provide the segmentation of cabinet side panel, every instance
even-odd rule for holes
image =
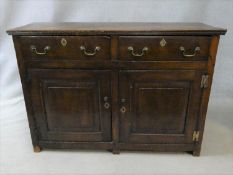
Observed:
[[[210,50],[209,51],[208,70],[209,79],[208,80],[208,86],[205,90],[204,88],[203,91],[201,102],[199,117],[197,125],[197,130],[200,131],[199,140],[196,144],[195,146],[195,150],[193,153],[193,155],[198,156],[200,155],[201,147],[201,145],[203,137],[205,123],[208,106],[209,99],[210,95],[212,82],[214,70],[214,66],[215,66],[217,52],[219,40],[220,36],[213,36],[211,40]]]
[[[33,111],[30,96],[30,77],[28,77],[27,73],[27,69],[23,60],[23,57],[21,51],[21,47],[19,40],[19,36],[13,36],[14,45],[16,53],[18,68],[20,76],[22,86],[24,97],[26,108],[29,125],[32,141],[32,143],[34,147],[38,145],[38,134],[36,125],[35,121],[33,117]]]

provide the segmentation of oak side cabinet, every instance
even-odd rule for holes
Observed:
[[[200,155],[201,145],[216,56],[220,35],[226,34],[226,30],[199,23],[34,23],[7,31],[13,38],[26,106],[28,118],[34,151],[38,152],[42,149],[99,149],[110,150],[117,154],[122,150],[133,150],[138,151],[143,150],[171,152],[184,151],[190,152],[196,156]]]

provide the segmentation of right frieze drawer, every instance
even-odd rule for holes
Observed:
[[[163,60],[170,61],[203,61],[208,60],[210,43],[211,41],[211,37],[205,36],[120,36],[118,39],[118,58],[122,61],[158,61],[156,60],[163,61]]]

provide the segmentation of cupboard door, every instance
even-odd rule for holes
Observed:
[[[167,70],[162,71],[158,70],[146,71],[141,70],[137,71],[120,71],[119,80],[120,126],[120,142],[127,143],[192,143],[192,135],[195,128],[199,110],[201,94],[201,90],[200,86],[201,80],[201,72],[189,70],[185,71],[173,71]]]
[[[88,142],[111,141],[111,107],[110,100],[111,90],[110,75],[109,71],[95,71],[73,70],[31,69],[29,72],[29,77],[31,80],[31,90],[30,88],[31,97],[34,113],[34,118],[36,122],[39,133],[40,140],[59,141],[69,141]]]

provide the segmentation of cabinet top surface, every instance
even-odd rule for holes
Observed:
[[[92,23],[74,22],[52,23],[47,23],[43,22],[41,23],[34,23],[28,24],[23,26],[8,30],[7,33],[13,35],[87,35],[116,34],[133,34],[138,35],[136,34],[159,35],[222,35],[226,33],[226,29],[211,26],[201,23],[159,23],[129,22],[119,22],[115,23],[111,22],[102,23],[104,22]]]

